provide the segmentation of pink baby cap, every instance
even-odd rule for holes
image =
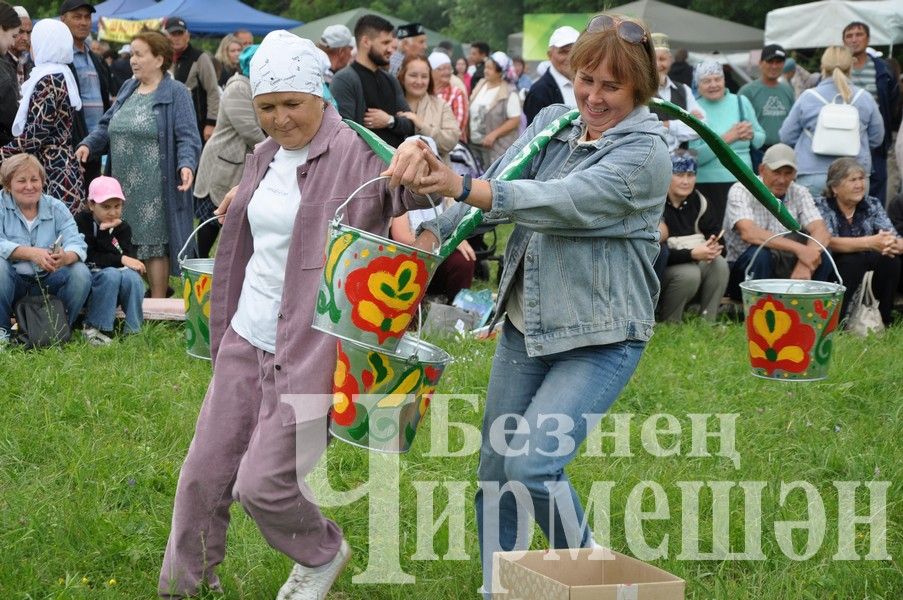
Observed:
[[[102,203],[111,198],[116,198],[125,201],[124,195],[120,184],[116,178],[105,176],[99,176],[90,182],[88,194],[89,199],[97,203]]]

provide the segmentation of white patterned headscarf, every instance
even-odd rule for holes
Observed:
[[[250,78],[253,96],[276,92],[301,92],[323,97],[323,73],[318,49],[310,40],[299,37],[285,30],[275,30],[266,35],[250,63]]]
[[[499,66],[502,76],[506,81],[510,82],[514,80],[514,73],[512,60],[508,56],[508,55],[501,51],[496,51],[491,54],[489,58]]]
[[[697,65],[694,72],[694,76],[697,86],[703,78],[714,75],[723,77],[724,75],[722,64],[714,60],[705,60]]]
[[[39,20],[33,27],[31,42],[32,55],[35,65],[28,78],[23,84],[21,92],[22,96],[11,130],[14,135],[19,136],[24,130],[27,120],[31,97],[37,83],[47,75],[60,74],[64,76],[70,102],[73,110],[81,110],[82,104],[76,79],[68,65],[73,62],[73,52],[74,40],[68,27],[60,21],[48,18]]]

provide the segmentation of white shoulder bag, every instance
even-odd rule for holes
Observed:
[[[859,336],[865,337],[870,333],[881,333],[885,327],[879,309],[879,304],[872,290],[872,280],[874,271],[867,271],[864,276],[862,282],[852,298],[846,321],[846,329]]]

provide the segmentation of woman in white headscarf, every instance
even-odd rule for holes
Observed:
[[[470,95],[470,148],[481,162],[482,168],[487,169],[498,158],[502,156],[517,138],[522,110],[520,99],[515,86],[509,81],[512,74],[511,61],[505,53],[498,51],[491,54],[484,62],[484,75]]]
[[[46,171],[46,194],[61,200],[73,214],[77,212],[84,194],[84,184],[80,168],[71,146],[73,113],[81,108],[81,101],[75,77],[68,65],[73,59],[73,38],[67,26],[53,19],[42,19],[34,26],[32,34],[32,55],[36,65],[22,87],[22,98],[12,126],[13,139],[0,149],[0,160],[22,153],[28,153],[37,157]]]
[[[432,72],[432,77],[434,85],[434,94],[450,107],[461,132],[460,139],[463,143],[467,141],[466,133],[468,124],[468,98],[465,91],[453,84],[452,79],[453,74],[451,60],[445,52],[435,51],[429,55],[428,59]]]
[[[340,204],[361,184],[376,177],[387,167],[323,98],[323,75],[314,44],[283,30],[268,34],[249,64],[254,110],[267,137],[246,160],[242,180],[234,194],[226,195],[217,212],[226,214],[215,261],[210,316],[210,339],[213,373],[177,486],[171,531],[164,558],[158,590],[163,598],[179,598],[196,594],[203,585],[219,590],[216,567],[224,558],[230,503],[237,498],[271,546],[297,563],[276,597],[281,600],[324,597],[348,560],[351,552],[338,525],[322,516],[304,481],[325,449],[336,359],[336,339],[311,328],[324,264],[328,224]],[[364,188],[344,210],[348,225],[385,236],[392,217],[429,204],[404,192],[391,191],[383,180]]]

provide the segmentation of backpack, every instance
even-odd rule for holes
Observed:
[[[810,136],[812,143],[812,151],[816,154],[834,156],[858,156],[861,146],[859,113],[854,104],[857,99],[865,90],[860,89],[854,96],[849,104],[843,102],[842,97],[840,104],[834,103],[840,94],[835,95],[830,103],[814,89],[806,90],[814,95],[824,104],[819,111],[814,133],[805,130],[806,134]]]
[[[72,337],[65,308],[61,300],[55,296],[48,294],[46,295],[27,295],[16,304],[14,310],[18,327],[18,341],[24,345],[26,349],[45,347],[67,342]]]

